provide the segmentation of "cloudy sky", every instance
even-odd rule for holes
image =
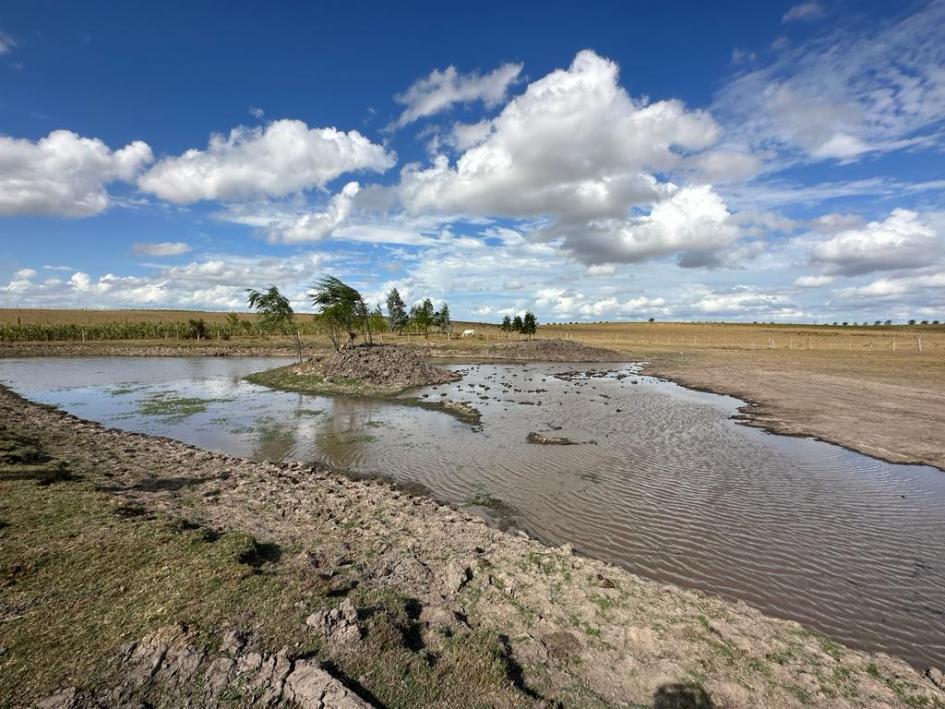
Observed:
[[[7,0],[0,8],[0,306],[241,309],[245,288],[278,285],[305,312],[306,290],[323,273],[350,281],[375,303],[394,285],[407,299],[447,299],[456,318],[492,321],[529,307],[544,321],[643,319],[816,321],[945,318],[945,2],[615,2],[467,3],[448,11],[441,2],[189,2],[134,3]]]

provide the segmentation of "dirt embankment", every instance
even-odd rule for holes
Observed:
[[[849,448],[889,462],[927,464],[945,470],[945,450],[942,433],[945,428],[945,389],[932,378],[899,374],[891,367],[903,365],[892,361],[887,369],[867,368],[854,361],[845,367],[824,359],[821,353],[797,353],[789,360],[784,352],[718,351],[654,356],[647,368],[646,373],[670,379],[688,387],[734,396],[750,403],[743,410],[744,422],[783,435],[810,436]]]
[[[852,707],[945,706],[940,673],[924,677],[898,659],[849,650],[793,623],[769,618],[742,604],[638,578],[615,567],[489,527],[471,514],[408,495],[381,481],[353,480],[325,468],[294,463],[274,465],[205,452],[177,442],[113,430],[28,402],[0,387],[0,438],[9,442],[0,458],[0,680],[3,703],[22,705],[53,696],[47,706],[89,706],[127,701],[157,705],[446,706],[577,706]],[[50,466],[64,474],[46,479]]]
[[[575,341],[554,339],[537,339],[513,342],[483,343],[477,341],[463,342],[437,343],[426,350],[429,356],[435,357],[519,362],[621,362],[626,360],[626,356],[616,351],[587,345]]]
[[[416,349],[391,345],[359,345],[338,350],[323,358],[258,373],[246,378],[251,382],[274,388],[318,394],[368,396],[390,396],[415,387],[451,382],[461,378],[457,373],[434,366],[425,360]]]

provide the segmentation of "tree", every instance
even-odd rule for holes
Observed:
[[[648,320],[649,323],[653,323],[655,322],[655,318],[654,317],[650,317]]]
[[[521,333],[523,332],[524,326],[523,320],[520,315],[516,315],[512,322],[512,327],[513,331]]]
[[[527,335],[534,335],[537,329],[537,320],[534,314],[530,311],[526,311],[523,320],[522,332]]]
[[[387,306],[388,314],[387,318],[390,329],[399,332],[407,325],[408,319],[408,315],[403,301],[397,289],[395,287],[388,293],[386,302]]]
[[[507,315],[503,317],[501,325],[501,330],[504,332],[508,332],[512,331],[513,327],[511,316]]]
[[[451,327],[451,319],[448,304],[444,301],[439,311],[434,314],[433,318],[435,326],[442,332],[450,333]]]
[[[344,332],[347,337],[345,345],[350,345],[356,339],[359,327],[364,333],[368,342],[372,342],[370,325],[367,306],[361,295],[357,290],[334,277],[328,276],[318,281],[309,295],[319,314],[320,320],[328,327],[330,336],[336,350],[341,348],[340,334]]]
[[[888,319],[884,321],[884,325],[889,326],[891,326],[893,321]]]
[[[294,312],[287,298],[281,294],[275,286],[271,286],[267,291],[261,292],[254,289],[247,289],[249,307],[255,309],[257,313],[257,320],[262,329],[266,330],[277,329],[283,331],[287,328],[291,328],[295,335],[299,363],[302,364],[302,353],[300,335],[300,331],[294,320]]]
[[[426,336],[428,334],[430,327],[434,325],[434,308],[431,300],[427,297],[420,305],[416,305],[411,308],[410,315],[410,319],[417,331],[422,333]]]
[[[381,332],[388,329],[388,322],[386,317],[384,316],[380,305],[378,304],[370,313],[368,317],[369,323],[369,328],[371,332]]]
[[[908,320],[908,325],[910,325],[911,326],[916,324],[916,323],[915,319],[912,319]]]
[[[199,341],[206,338],[207,327],[205,321],[202,319],[188,319],[188,336]]]

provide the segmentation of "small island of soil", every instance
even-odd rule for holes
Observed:
[[[378,397],[389,397],[415,387],[453,382],[461,378],[458,373],[437,367],[427,362],[413,349],[391,345],[364,344],[341,349],[320,360],[312,360],[250,375],[248,381],[273,388],[315,394]]]

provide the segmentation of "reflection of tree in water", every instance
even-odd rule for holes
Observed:
[[[329,461],[336,465],[348,465],[361,458],[366,445],[376,441],[383,428],[375,425],[383,420],[374,416],[380,412],[382,405],[375,401],[354,399],[334,398],[332,402],[330,414],[321,418],[315,434],[316,447]]]
[[[282,461],[293,451],[296,445],[296,430],[292,427],[269,421],[259,421],[255,427],[258,436],[253,455],[258,460],[267,459],[273,461]]]

